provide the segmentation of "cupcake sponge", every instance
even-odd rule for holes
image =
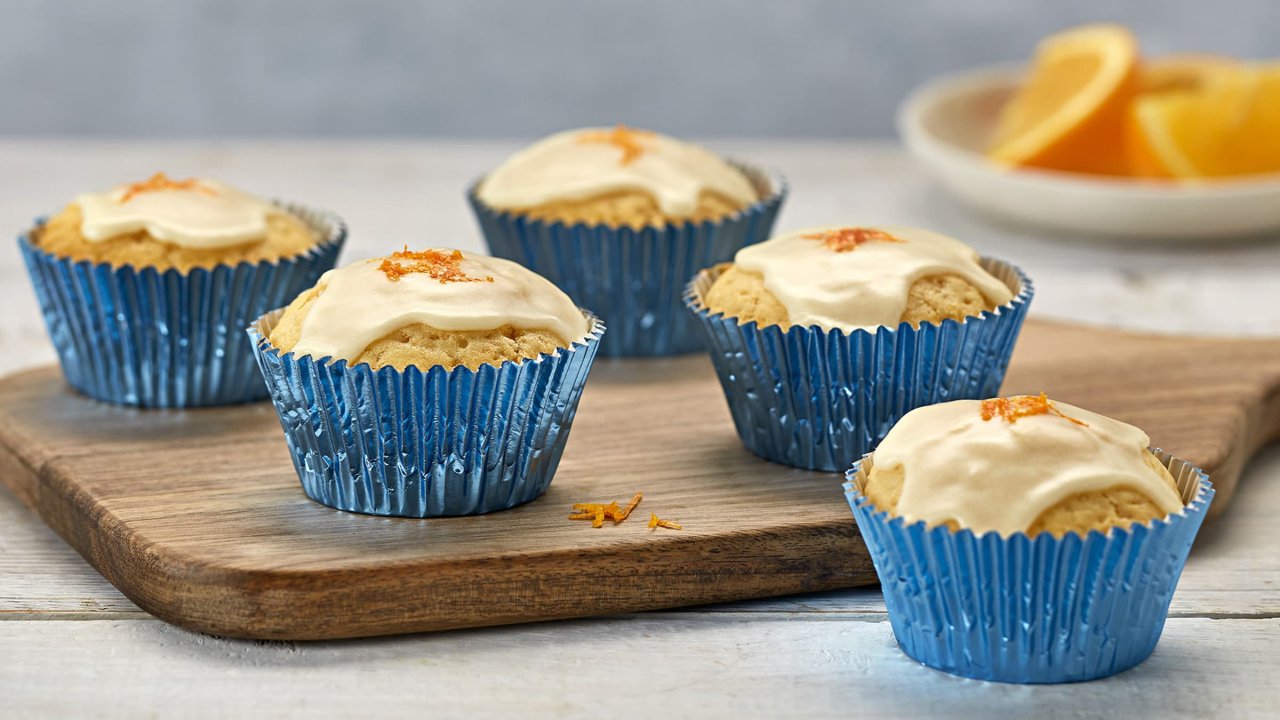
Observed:
[[[1043,511],[1025,531],[1030,538],[1045,532],[1059,538],[1071,532],[1083,535],[1093,530],[1105,533],[1112,527],[1126,528],[1133,524],[1143,524],[1167,515],[1153,500],[1137,490],[1126,486],[1117,486],[1098,491],[1079,493],[1068,497]],[[905,480],[903,466],[897,465],[886,468],[873,465],[862,492],[877,509],[887,512],[891,515],[895,513]],[[1143,462],[1170,487],[1177,491],[1176,483],[1167,468],[1149,451],[1143,451]],[[954,531],[962,529],[953,519],[942,524]]]
[[[547,222],[580,223],[639,229],[648,226],[659,227],[670,223],[715,221],[741,210],[746,206],[716,192],[704,192],[699,195],[696,209],[690,215],[677,217],[664,213],[653,196],[641,190],[629,190],[603,194],[580,200],[559,200],[514,211],[526,217]]]
[[[785,328],[791,326],[786,308],[765,286],[762,275],[729,266],[716,280],[705,296],[704,301],[707,309],[735,318],[741,323],[755,322],[761,327],[776,325]],[[977,288],[959,276],[950,274],[921,278],[910,287],[905,310],[900,320],[916,327],[923,323],[939,323],[946,319],[961,320],[966,317],[978,315],[990,308]]]
[[[439,365],[447,369],[462,366],[475,370],[486,364],[498,366],[504,362],[535,358],[544,353],[551,353],[570,344],[548,330],[520,330],[508,325],[491,330],[469,331],[447,331],[420,324],[413,324],[396,330],[369,344],[349,365],[367,363],[374,369],[390,366],[400,370],[413,366],[423,370]],[[270,343],[281,352],[289,352],[297,344],[305,321],[315,300],[323,291],[323,285],[304,291],[288,306],[269,336]]]
[[[272,212],[267,219],[267,236],[262,240],[229,247],[208,249],[184,247],[156,239],[144,230],[121,235],[99,242],[89,242],[81,232],[82,214],[79,205],[72,203],[48,221],[34,236],[34,245],[48,253],[78,262],[105,263],[115,267],[130,265],[136,268],[151,267],[161,271],[171,269],[187,272],[195,268],[211,269],[219,265],[236,265],[243,262],[254,264],[263,261],[274,261],[297,256],[319,243],[320,237],[300,219],[286,212]]]

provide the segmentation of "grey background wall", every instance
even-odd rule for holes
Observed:
[[[1147,51],[1202,50],[1252,57],[1280,56],[1280,0],[917,0],[897,2],[678,0],[583,1],[311,0],[0,0],[0,135],[177,136],[528,136],[577,125],[623,121],[688,135],[861,136],[891,134],[894,106],[912,86],[934,75],[965,66],[1023,58],[1041,35],[1079,22],[1114,19],[1134,27]]]

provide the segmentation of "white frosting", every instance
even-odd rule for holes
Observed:
[[[798,230],[737,251],[734,263],[742,270],[762,274],[765,288],[785,307],[792,325],[815,326],[828,330],[898,326],[906,308],[909,289],[918,280],[932,275],[955,274],[975,286],[992,306],[1006,304],[1014,296],[1008,287],[981,267],[979,254],[964,243],[926,230],[910,228],[866,228],[871,232],[889,233],[898,242],[872,239],[842,253],[830,248],[824,240],[826,233],[839,231],[849,226],[827,226]]]
[[[302,323],[300,338],[292,350],[295,354],[353,360],[371,343],[405,326],[420,324],[447,331],[492,330],[507,325],[523,330],[550,330],[567,343],[582,339],[591,330],[587,319],[570,298],[548,280],[514,262],[482,255],[465,254],[457,268],[473,281],[440,281],[423,272],[410,272],[393,281],[380,267],[385,258],[367,259],[323,274],[316,286],[322,290]],[[412,265],[412,260],[394,261],[403,266]]]
[[[1144,494],[1166,513],[1175,513],[1184,506],[1176,491],[1143,460],[1151,439],[1136,427],[1064,403],[1052,402],[1057,411],[1084,424],[1078,424],[1053,413],[1024,416],[1011,423],[998,415],[984,421],[981,400],[962,400],[918,408],[900,419],[873,453],[874,470],[904,469],[903,489],[895,511],[908,522],[923,520],[932,525],[953,519],[963,527],[979,533],[994,531],[1004,535],[1027,530],[1044,511],[1075,494],[1126,486]]]
[[[129,194],[130,186],[120,186],[109,192],[80,194],[75,200],[82,212],[81,234],[90,242],[99,242],[125,234],[143,230],[158,240],[187,248],[206,249],[227,247],[263,239],[267,232],[267,217],[276,210],[270,203],[215,180],[195,179],[192,187],[162,188]]]
[[[623,146],[605,141],[605,137],[620,129],[582,128],[552,135],[513,155],[484,179],[477,191],[480,200],[497,209],[522,209],[560,200],[579,200],[624,190],[640,190],[652,195],[664,214],[675,217],[691,215],[696,209],[700,195],[705,191],[715,192],[744,205],[758,200],[756,190],[742,172],[708,150],[658,133],[622,130],[638,145],[639,152],[630,160]]]

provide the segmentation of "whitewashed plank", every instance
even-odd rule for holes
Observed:
[[[103,617],[149,617],[104,579],[30,510],[5,489],[0,486],[0,620],[54,617],[65,619]]]
[[[1181,580],[1171,608],[1174,615],[1211,614],[1280,617],[1280,525],[1276,521],[1276,513],[1280,511],[1280,446],[1272,446],[1257,457],[1241,478],[1242,483],[1226,514],[1202,529]]]
[[[1154,656],[1134,670],[1098,683],[1035,687],[1004,685],[957,679],[916,665],[898,650],[884,621],[755,618],[747,621],[665,616],[618,618],[379,640],[299,645],[227,641],[190,634],[152,620],[0,623],[0,647],[20,649],[0,654],[0,694],[8,717],[112,716],[203,717],[586,717],[590,716],[730,718],[800,716],[824,718],[953,716],[995,718],[1056,717],[1268,717],[1280,702],[1280,679],[1271,671],[1280,641],[1280,620],[1172,619]]]

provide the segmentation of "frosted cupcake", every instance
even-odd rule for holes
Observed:
[[[1149,450],[1149,437],[1138,428],[1040,395],[945,403],[917,409],[903,417],[875,450],[848,472],[847,495],[879,575],[895,636],[907,654],[932,667],[975,678],[1015,682],[1068,682],[1107,676],[1132,667],[1151,654],[1159,638],[1174,589],[1214,491],[1203,472],[1163,452]]]
[[[521,263],[550,278],[580,304],[594,308],[610,323],[611,333],[603,352],[615,356],[669,355],[696,350],[698,343],[693,324],[680,307],[681,287],[697,269],[730,259],[737,249],[767,238],[786,190],[783,181],[756,169],[728,162],[706,149],[661,134],[619,126],[613,129],[585,128],[555,134],[514,155],[472,187],[469,197],[492,253]]]
[[[921,229],[830,226],[795,231],[738,251],[733,263],[706,269],[693,278],[686,293],[686,303],[700,321],[739,434],[747,448],[772,461],[835,473],[872,448],[903,414],[919,406],[955,399],[989,397],[999,389],[1032,292],[1029,280],[1011,265],[983,257],[957,240]]]
[[[510,261],[447,249],[398,252],[331,271],[282,310],[266,314],[249,329],[304,490],[313,499],[339,509],[373,514],[418,517],[473,514],[509,508],[536,498],[546,490],[558,465],[604,325],[547,280]]]
[[[52,218],[40,221],[18,240],[67,381],[82,392],[100,400],[144,407],[188,407],[242,402],[263,398],[267,392],[253,363],[251,347],[239,329],[266,310],[286,302],[332,267],[345,237],[345,226],[336,216],[297,205],[269,202],[212,179],[175,180],[161,174],[102,193],[83,193]]]

